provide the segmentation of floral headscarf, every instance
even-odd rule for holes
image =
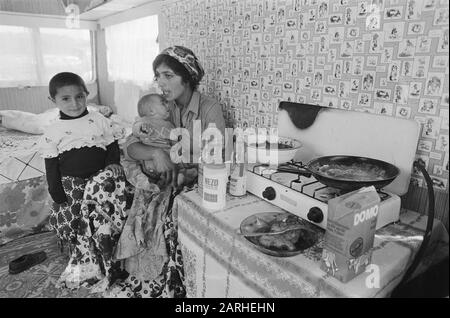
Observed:
[[[174,58],[183,65],[192,77],[196,82],[200,82],[204,75],[204,70],[194,53],[189,49],[185,47],[181,46],[173,46],[167,48],[163,50],[160,54],[170,56]]]

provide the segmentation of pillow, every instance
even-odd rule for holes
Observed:
[[[39,114],[15,110],[6,110],[0,111],[1,125],[8,129],[12,129],[32,134],[44,134],[44,128],[49,125],[58,118],[59,114],[58,108],[52,108]],[[112,109],[108,106],[90,104],[87,107],[89,111],[98,111],[106,117],[110,117],[112,113]]]
[[[58,117],[59,112],[57,108],[54,108],[40,114],[35,114],[33,113],[15,110],[6,110],[0,111],[1,125],[7,128],[21,131],[32,134],[44,134],[44,127],[48,125]]]

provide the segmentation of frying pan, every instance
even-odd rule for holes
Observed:
[[[335,156],[326,156],[317,158],[310,161],[306,166],[306,170],[312,173],[317,180],[325,185],[343,190],[354,190],[368,186],[374,186],[377,190],[391,183],[400,173],[399,169],[395,166],[387,162],[375,159],[364,157],[340,155]],[[357,176],[351,177],[347,175],[341,176],[333,176],[319,169],[328,166],[334,166],[337,165],[341,167],[348,167],[349,170],[353,167],[361,167],[362,170],[374,169],[379,172],[380,176],[377,178],[372,177],[358,178]]]

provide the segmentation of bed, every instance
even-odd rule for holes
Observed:
[[[32,234],[38,233],[47,230],[47,218],[49,214],[49,205],[48,201],[49,197],[46,184],[44,162],[38,152],[38,143],[41,135],[32,134],[4,128],[0,126],[0,246],[10,241]]]

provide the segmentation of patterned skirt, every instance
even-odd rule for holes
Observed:
[[[69,288],[76,288],[82,285],[91,286],[95,284],[98,292],[104,290],[109,286],[117,271],[120,271],[118,263],[113,260],[114,250],[126,219],[126,213],[127,201],[131,202],[132,191],[127,187],[125,177],[114,178],[111,171],[101,171],[89,179],[66,176],[62,176],[62,182],[68,201],[64,204],[53,204],[49,223],[61,241],[70,245],[70,261],[60,278],[60,284]]]

